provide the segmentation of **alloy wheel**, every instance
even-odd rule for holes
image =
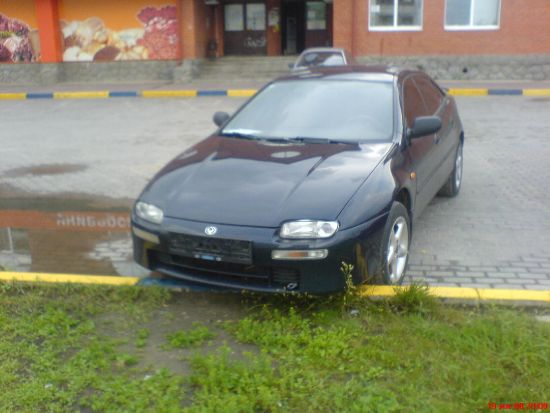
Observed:
[[[395,284],[399,282],[404,273],[407,260],[409,245],[409,235],[408,224],[404,217],[399,216],[394,222],[390,231],[386,258],[387,270],[390,283]]]
[[[457,190],[460,188],[462,178],[463,166],[463,146],[460,142],[456,157],[455,164],[455,186]]]

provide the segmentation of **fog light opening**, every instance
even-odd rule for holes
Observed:
[[[142,230],[136,227],[132,227],[133,234],[140,238],[146,241],[153,242],[151,243],[159,244],[160,242],[159,237],[155,234]]]
[[[328,249],[322,249],[318,250],[272,250],[272,259],[277,260],[317,260],[326,258],[328,255]]]

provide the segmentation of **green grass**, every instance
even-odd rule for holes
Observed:
[[[494,306],[464,307],[443,305],[422,286],[412,286],[389,300],[374,302],[351,293],[330,297],[264,296],[244,295],[228,317],[229,308],[219,304],[225,296],[173,293],[154,288],[81,286],[47,286],[0,283],[0,412],[365,412],[486,412],[488,403],[545,402],[550,401],[550,324],[537,321],[529,311]],[[197,306],[205,300],[209,312]]]
[[[184,348],[195,347],[208,341],[214,338],[215,334],[211,332],[208,328],[199,324],[195,322],[192,329],[188,330],[184,330],[178,331],[168,334],[167,339],[169,348]]]

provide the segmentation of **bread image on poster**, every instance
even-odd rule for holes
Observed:
[[[133,60],[168,60],[177,58],[178,50],[178,35],[177,14],[175,6],[166,6],[161,8],[151,7],[144,7],[137,15],[137,21],[141,22],[141,27],[131,28],[117,31],[109,29],[100,17],[90,17],[81,21],[61,21],[61,26],[63,41],[63,61],[68,62],[112,61]]]

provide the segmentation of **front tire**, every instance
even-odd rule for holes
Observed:
[[[403,204],[394,201],[391,208],[380,240],[377,247],[377,254],[370,261],[369,268],[373,270],[374,281],[379,284],[392,285],[398,285],[402,283],[405,275],[405,271],[408,261],[409,250],[411,238],[411,229],[409,213]]]

